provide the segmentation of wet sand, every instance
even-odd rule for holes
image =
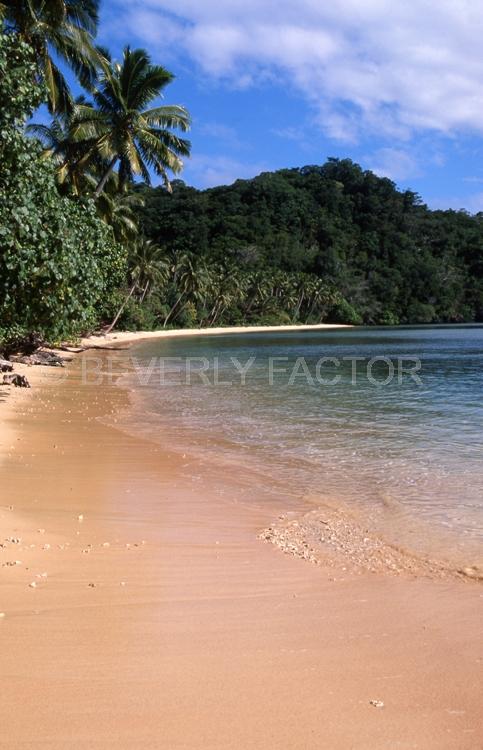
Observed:
[[[311,325],[302,325],[298,324],[266,326],[239,326],[161,330],[132,332],[115,330],[108,334],[92,335],[82,339],[82,345],[112,345],[120,343],[132,343],[147,339],[172,338],[189,336],[224,335],[231,335],[239,333],[274,332],[314,331],[328,329],[352,328],[352,325],[344,324],[337,324],[322,323]]]
[[[257,538],[284,509],[236,503],[219,489],[224,477],[213,474],[197,485],[183,468],[190,459],[101,423],[99,416],[115,414],[127,406],[127,393],[114,386],[81,385],[75,362],[65,383],[59,384],[56,371],[29,367],[28,376],[42,380],[35,389],[0,404],[2,424],[0,478],[0,613],[2,696],[0,704],[0,748],[166,748],[170,750],[245,750],[284,747],[290,750],[411,748],[475,750],[482,747],[483,587],[477,582],[353,571],[342,562],[316,565],[280,552]]]

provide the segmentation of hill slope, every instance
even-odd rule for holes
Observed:
[[[240,270],[272,273],[277,270],[315,274],[341,293],[345,303],[332,313],[333,318],[344,317],[369,323],[444,322],[483,321],[483,214],[472,216],[463,211],[430,211],[412,191],[399,191],[389,179],[379,177],[348,160],[329,159],[324,165],[282,170],[263,174],[251,180],[238,180],[234,184],[200,191],[176,180],[171,196],[162,188],[140,188],[146,202],[139,214],[145,233],[171,252],[199,256],[208,262],[236,265]]]

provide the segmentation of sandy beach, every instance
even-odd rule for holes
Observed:
[[[317,564],[283,552],[259,538],[286,509],[236,503],[220,490],[224,477],[214,474],[195,487],[185,469],[191,458],[115,428],[116,414],[129,408],[129,394],[114,384],[81,384],[79,360],[74,358],[64,379],[56,368],[15,366],[32,382],[32,390],[12,389],[0,404],[0,619],[2,695],[0,706],[0,749],[31,748],[165,748],[169,750],[263,750],[282,747],[292,750],[381,750],[403,748],[476,750],[483,748],[482,671],[483,586],[478,581],[416,575],[404,570],[397,576],[346,565],[342,556]],[[112,333],[108,338],[93,337],[86,343],[126,345],[149,334]],[[198,331],[166,331],[166,336],[197,335]]]

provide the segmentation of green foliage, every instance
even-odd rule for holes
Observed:
[[[118,327],[124,330],[132,331],[145,330],[152,330],[157,327],[156,323],[158,310],[152,299],[147,300],[141,304],[137,299],[130,298],[125,306],[118,321]]]
[[[41,80],[45,83],[46,99],[51,112],[65,112],[70,110],[73,104],[71,94],[63,73],[58,65],[58,57],[62,58],[78,77],[82,85],[89,85],[98,66],[107,62],[94,44],[93,39],[97,29],[99,0],[0,0],[0,27],[16,34],[17,39],[28,44],[35,56],[36,64],[34,80]],[[52,56],[52,49],[57,55]]]
[[[1,142],[8,134],[7,128],[22,124],[24,121],[43,100],[44,92],[41,85],[33,85],[38,71],[35,54],[30,46],[15,35],[0,34],[0,110]]]
[[[360,325],[363,321],[361,316],[347,300],[342,299],[331,308],[329,316],[331,321],[335,323],[342,323],[354,325]],[[381,323],[390,325],[395,323],[387,322],[382,320]]]
[[[394,312],[387,310],[382,313],[380,317],[380,324],[390,326],[396,326],[400,324],[399,318]],[[411,321],[414,322],[412,318],[411,317]]]
[[[94,51],[90,42],[97,25],[98,0],[58,1],[53,8],[41,0],[26,3],[0,2],[9,31],[0,37],[0,282],[4,294],[0,302],[0,339],[36,330],[52,340],[74,335],[104,320],[133,330],[159,327],[336,322],[382,324],[483,321],[483,216],[451,211],[429,211],[414,193],[398,191],[390,180],[377,177],[348,160],[329,159],[326,164],[263,174],[252,180],[238,180],[231,186],[199,191],[176,179],[170,187],[167,174],[179,172],[191,145],[172,131],[189,129],[188,111],[178,106],[146,107],[173,78],[162,66],[153,65],[146,51],[125,49],[122,65],[112,64],[107,53]],[[97,79],[92,105],[82,97],[73,102],[61,76],[55,76],[48,50],[58,42],[59,52],[85,81]],[[25,120],[47,95],[56,114],[50,126],[30,126],[40,142],[27,139],[22,132]],[[169,188],[127,190],[127,184],[140,174],[149,183],[149,170],[154,170]]]
[[[13,34],[3,34],[0,38],[0,237],[0,284],[2,291],[0,302],[0,327],[5,338],[18,329],[38,331],[51,340],[66,337],[86,330],[97,322],[99,303],[113,286],[120,284],[125,274],[125,261],[123,253],[113,240],[112,231],[97,217],[94,203],[60,196],[57,190],[53,164],[40,159],[40,145],[25,136],[19,126],[20,119],[29,115],[42,97],[42,90],[32,83],[33,59],[31,50]]]
[[[290,315],[282,310],[273,309],[253,318],[254,319],[249,322],[254,325],[266,326],[283,325],[289,325],[293,323]]]
[[[323,165],[265,173],[252,180],[238,180],[232,185],[200,191],[174,180],[172,196],[161,188],[139,187],[145,205],[138,210],[142,231],[175,257],[190,256],[196,266],[235,266],[241,279],[257,275],[266,287],[276,288],[280,272],[290,275],[291,292],[285,284],[284,299],[270,293],[263,305],[259,294],[256,306],[245,310],[236,302],[229,303],[221,319],[246,320],[273,314],[270,308],[286,311],[291,319],[314,322],[327,319],[336,321],[393,324],[427,321],[442,322],[483,321],[483,213],[472,217],[463,211],[430,211],[412,191],[399,191],[390,180],[378,177],[348,160],[331,159]],[[317,304],[314,316],[305,300],[299,311],[290,300],[305,277],[322,281],[329,290],[337,290],[341,299],[331,307]]]
[[[249,324],[253,323],[282,324],[296,322],[320,323],[341,299],[339,294],[314,275],[280,271],[275,274],[247,271],[232,264],[206,263],[189,254],[170,256],[151,241],[142,240],[132,248],[129,259],[130,289],[119,300],[119,325],[138,328],[140,314],[138,308],[144,304],[149,311],[152,327],[194,327]]]
[[[434,305],[422,303],[418,301],[413,301],[409,307],[408,316],[413,323],[426,324],[434,322],[436,318],[436,313]]]
[[[191,328],[196,328],[199,324],[198,312],[194,302],[188,302],[184,307],[180,315],[178,320],[178,324],[182,327]]]

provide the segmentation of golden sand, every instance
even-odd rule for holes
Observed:
[[[281,747],[291,750],[382,750],[407,747],[428,750],[474,750],[483,747],[482,664],[483,589],[478,583],[353,572],[344,565],[314,565],[281,553],[256,538],[273,520],[274,509],[236,504],[219,492],[220,477],[205,477],[202,487],[193,485],[182,466],[190,459],[116,430],[98,420],[127,406],[127,394],[114,386],[81,385],[75,361],[64,384],[55,369],[28,368],[28,376],[35,386],[31,391],[15,391],[1,404],[0,463],[0,621],[2,693],[0,704],[0,748],[21,748],[161,748],[168,750],[270,750]]]

